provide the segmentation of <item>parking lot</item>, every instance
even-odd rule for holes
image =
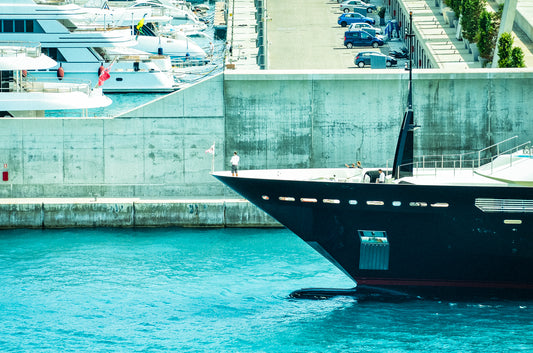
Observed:
[[[397,40],[385,43],[382,47],[374,48],[367,46],[348,49],[344,46],[344,32],[348,29],[337,24],[337,19],[342,13],[336,0],[291,0],[290,7],[285,0],[268,0],[268,14],[267,33],[269,45],[269,69],[343,69],[366,70],[371,68],[360,69],[354,65],[354,56],[361,51],[374,51],[388,54],[390,50],[399,48],[404,45]],[[404,69],[405,59],[398,59],[398,65],[392,68]],[[376,20],[376,26],[379,26],[379,19],[376,12],[366,14]],[[383,0],[375,0],[371,2],[379,7]]]

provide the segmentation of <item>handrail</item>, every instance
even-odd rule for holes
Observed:
[[[509,155],[523,149],[525,153],[529,155],[530,158],[533,157],[533,149],[530,149],[531,141],[526,142],[503,150],[502,145],[516,139],[519,136],[514,136],[505,140],[484,148],[477,151],[458,154],[438,155],[425,155],[415,157],[413,162],[400,165],[403,167],[412,166],[414,172],[420,169],[433,169],[436,175],[438,168],[448,168],[452,169],[454,173],[459,169],[471,169],[473,173],[475,169],[490,163],[490,173],[494,172],[494,162],[500,155]],[[490,156],[483,157],[484,153],[496,147],[496,151]],[[513,158],[509,158],[509,162],[507,167],[512,167],[513,162]]]
[[[8,41],[0,41],[0,56],[11,56],[21,54],[23,54],[29,57],[39,57],[41,54],[41,44],[37,42],[30,42]]]

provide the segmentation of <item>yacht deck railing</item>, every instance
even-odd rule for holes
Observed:
[[[531,158],[533,155],[533,149],[530,148],[531,140],[521,144],[513,144],[519,136],[514,136],[505,140],[484,148],[477,151],[459,154],[431,155],[415,156],[413,162],[401,165],[401,167],[413,166],[413,175],[418,175],[431,173],[436,175],[438,169],[447,169],[453,171],[453,176],[458,171],[471,170],[473,174],[477,168],[486,165],[489,169],[484,172],[493,173],[495,167],[502,169],[512,167],[513,161],[520,157],[513,158],[511,155],[521,150]],[[495,166],[495,160],[502,155],[508,155],[511,157]]]

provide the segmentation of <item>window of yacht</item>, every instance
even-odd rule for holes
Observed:
[[[522,224],[522,220],[516,220],[510,219],[506,219],[505,221],[504,219],[504,224],[510,224],[517,225]]]
[[[393,206],[397,207],[401,206],[401,201],[393,201],[392,204]]]
[[[339,204],[340,202],[340,200],[336,199],[322,199],[323,203],[330,204]]]
[[[281,201],[295,201],[295,198],[293,197],[280,196],[279,199]]]
[[[356,200],[350,200],[347,202],[351,205],[357,205],[358,203],[358,201]]]
[[[12,33],[14,28],[14,21],[12,20],[3,20],[3,25],[2,32],[5,33]]]
[[[444,203],[441,202],[437,203],[433,203],[429,206],[434,207],[440,207],[444,208],[449,207],[449,204],[448,203]]]
[[[381,201],[371,200],[373,201],[366,201],[367,206],[368,205],[375,206],[383,206],[385,202]]]
[[[306,203],[316,203],[317,201],[317,199],[315,198],[300,198],[300,201]]]
[[[265,200],[269,200],[269,196],[265,195],[262,195],[262,199]]]
[[[411,202],[410,201],[409,206],[414,207],[427,207],[427,203],[425,202]]]
[[[25,20],[15,20],[14,26],[15,32],[20,33],[25,31]]]

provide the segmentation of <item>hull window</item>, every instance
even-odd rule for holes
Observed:
[[[351,205],[357,205],[358,203],[358,201],[356,200],[350,200],[347,202]]]
[[[433,203],[432,202],[431,207],[437,207],[437,208],[439,207],[444,208],[449,207],[449,204],[447,203]]]
[[[265,195],[262,195],[262,199],[265,200],[269,200],[269,196]]]
[[[366,270],[389,270],[389,244],[386,232],[384,231],[365,231],[361,230],[358,231],[360,239],[360,246],[359,269]]]
[[[317,199],[313,198],[301,198],[300,201],[304,203],[316,203],[317,201]]]
[[[401,201],[393,201],[392,204],[393,206],[397,207],[401,206]]]
[[[336,199],[323,199],[323,203],[330,204],[339,204],[340,202],[340,200]]]
[[[384,204],[384,202],[382,201],[366,201],[367,206],[368,205],[375,206],[383,206]]]
[[[296,200],[295,199],[294,197],[290,197],[280,196],[279,199],[281,201],[288,201],[292,202]]]
[[[516,220],[510,219],[506,219],[505,221],[504,219],[504,224],[508,224],[517,225],[522,224],[522,220]]]
[[[425,202],[411,202],[410,201],[409,206],[414,207],[427,207],[427,203]]]

